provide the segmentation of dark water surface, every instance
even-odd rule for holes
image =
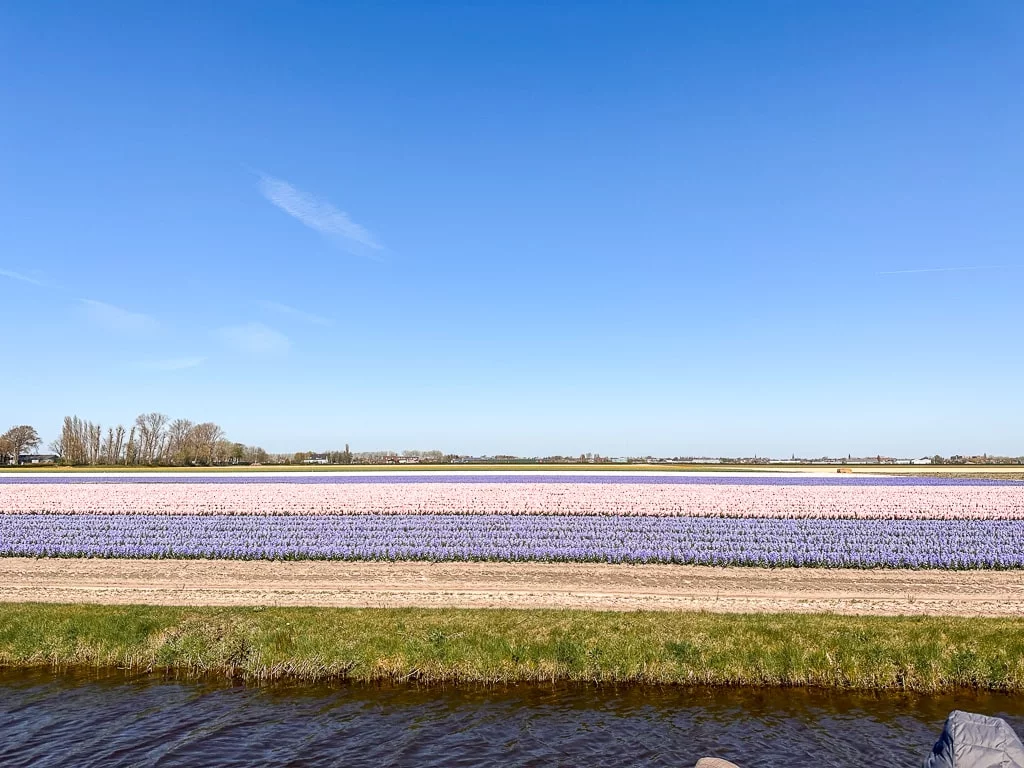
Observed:
[[[1019,733],[1024,733],[1024,697],[970,693],[936,696],[847,693],[807,690],[761,690],[561,686],[522,686],[498,689],[280,685],[257,687],[117,675],[95,676],[33,672],[0,672],[0,766],[376,766],[692,766],[700,756],[716,755],[735,761],[743,768],[759,766],[919,766],[938,736],[948,711],[957,708],[1005,717]]]

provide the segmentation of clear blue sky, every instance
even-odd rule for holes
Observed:
[[[221,423],[231,438],[275,450],[429,448],[460,452],[750,455],[967,452],[1024,453],[1024,6],[1020,2],[538,3],[56,3],[32,1],[0,5],[0,425],[29,422],[52,440],[65,413],[113,424],[149,410]]]

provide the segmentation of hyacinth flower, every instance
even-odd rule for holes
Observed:
[[[1024,484],[965,482],[954,483],[890,482],[893,478],[867,478],[872,482],[793,482],[799,478],[757,478],[758,482],[736,478],[711,483],[705,478],[687,477],[687,482],[642,482],[648,478],[618,477],[611,482],[547,476],[541,483],[532,477],[452,480],[451,476],[416,482],[385,481],[381,478],[310,478],[294,483],[290,477],[258,483],[259,478],[215,477],[154,482],[114,476],[119,482],[92,482],[57,476],[0,476],[0,514],[102,514],[291,515],[295,514],[488,515],[671,516],[741,518],[874,519],[903,520],[1024,519]]]
[[[654,517],[471,515],[302,515],[273,516],[203,515],[0,515],[0,556],[75,557],[383,560],[473,560],[656,563],[788,567],[923,568],[1024,568],[1024,522],[1007,520],[823,520]]]

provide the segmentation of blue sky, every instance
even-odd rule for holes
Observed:
[[[0,9],[0,341],[0,424],[32,422],[50,440],[65,413],[113,424],[150,410],[220,423],[232,438],[282,452],[352,444],[354,450],[432,448],[458,452],[751,455],[1024,453],[1022,247],[1024,240],[1024,5],[1013,2],[435,4],[247,3],[5,3]]]

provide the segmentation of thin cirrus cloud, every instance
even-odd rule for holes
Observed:
[[[327,201],[319,199],[282,180],[261,173],[259,183],[260,191],[267,200],[308,227],[324,235],[339,246],[353,254],[377,258],[384,248],[366,228],[351,220],[348,214]]]
[[[245,324],[223,327],[214,331],[214,335],[220,342],[233,351],[256,357],[269,357],[282,355],[288,351],[291,345],[289,338],[284,334],[259,322],[254,322]]]
[[[1003,265],[987,265],[983,266],[964,266],[944,267],[883,271],[877,272],[878,275],[900,275],[951,272],[957,272],[974,271],[1002,269]]]
[[[5,269],[0,269],[0,276],[10,279],[42,287],[46,285],[45,282],[35,277],[14,271]]]
[[[196,367],[205,362],[206,357],[183,357],[158,360],[153,360],[142,363],[143,367],[151,370],[162,371],[175,371],[184,370]]]
[[[314,325],[329,326],[334,323],[331,319],[315,314],[278,302],[262,300],[256,302],[258,306],[270,312],[283,316],[303,321]]]
[[[111,304],[91,299],[79,299],[79,303],[87,319],[93,324],[103,329],[117,333],[136,335],[146,334],[160,327],[155,319],[145,314],[133,312]]]

